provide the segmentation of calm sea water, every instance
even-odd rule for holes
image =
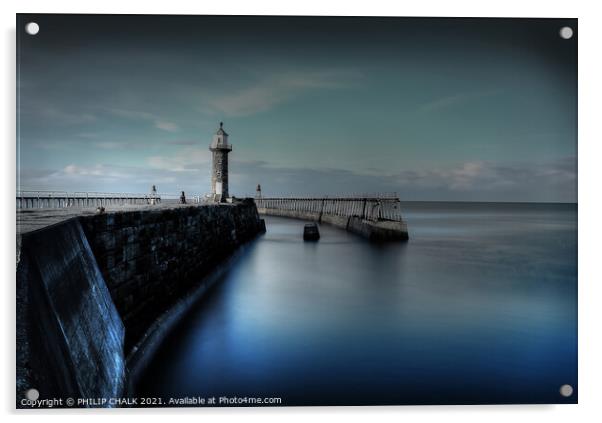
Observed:
[[[165,397],[200,396],[281,397],[284,405],[436,404],[471,403],[539,403],[576,402],[577,390],[577,205],[442,203],[406,203],[402,207],[410,232],[409,243],[377,246],[344,231],[322,224],[320,242],[306,244],[302,239],[303,221],[267,217],[267,233],[249,246],[220,282],[169,335],[138,385],[139,394]],[[568,400],[558,393],[562,384],[571,384],[576,391]]]

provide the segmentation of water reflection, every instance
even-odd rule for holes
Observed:
[[[557,391],[562,384],[577,385],[576,352],[576,206],[533,205],[407,204],[404,209],[410,230],[410,243],[376,246],[342,230],[322,225],[319,243],[302,242],[303,221],[278,218],[267,218],[268,233],[257,241],[166,341],[137,389],[152,396],[279,396],[285,404],[381,404],[573,402],[577,395],[565,400]]]

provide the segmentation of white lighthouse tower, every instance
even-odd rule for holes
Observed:
[[[212,153],[212,166],[211,189],[211,193],[213,201],[220,202],[225,202],[229,196],[228,185],[228,153],[232,151],[232,147],[228,142],[228,135],[223,128],[223,122],[220,122],[220,127],[214,136],[211,144],[209,148]]]

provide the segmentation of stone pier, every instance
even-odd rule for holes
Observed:
[[[330,224],[350,231],[375,242],[402,241],[408,240],[408,232],[406,222],[401,218],[400,202],[396,195],[382,195],[380,196],[360,196],[315,198],[287,197],[271,198],[259,197],[255,199],[260,214],[287,217]]]
[[[17,310],[17,407],[27,389],[34,388],[40,391],[40,398],[86,398],[119,397],[127,385],[130,363],[126,358],[156,326],[157,320],[169,313],[176,303],[202,289],[203,293],[208,287],[203,280],[242,245],[265,230],[253,200],[242,200],[229,204],[145,208],[94,214],[73,215],[58,214],[45,220],[46,226],[40,228],[32,217],[22,219],[18,227]]]

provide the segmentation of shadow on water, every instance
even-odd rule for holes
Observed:
[[[488,207],[416,205],[408,208],[406,216],[412,235],[409,243],[375,245],[342,230],[321,224],[319,242],[303,242],[303,221],[267,217],[267,233],[254,242],[211,292],[196,306],[166,339],[137,387],[141,395],[169,397],[186,396],[281,396],[284,405],[432,404],[473,403],[537,403],[576,402],[576,393],[568,399],[559,395],[559,387],[567,383],[577,387],[576,288],[576,207]]]

